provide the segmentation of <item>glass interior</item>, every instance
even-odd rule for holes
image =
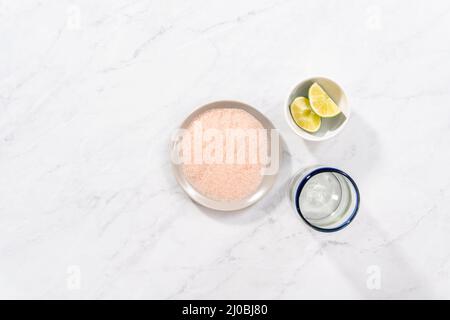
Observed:
[[[339,227],[348,221],[356,207],[357,203],[357,199],[356,191],[353,185],[345,176],[335,172],[321,172],[311,177],[302,188],[299,198],[299,206],[304,218],[311,224],[318,227],[326,229],[331,229]]]

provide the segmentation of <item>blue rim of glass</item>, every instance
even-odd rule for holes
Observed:
[[[304,177],[297,188],[295,200],[295,204],[297,212],[307,225],[318,231],[327,233],[339,231],[349,225],[355,217],[358,211],[360,202],[360,195],[359,190],[354,180],[346,173],[336,168],[330,167],[321,167],[313,170]],[[308,181],[310,179],[314,176],[324,172],[332,172],[337,173],[343,176],[349,180],[353,186],[356,194],[356,204],[351,215],[340,225],[338,227],[329,229],[316,226],[311,223],[306,219],[301,211],[299,202],[299,198],[302,190]]]

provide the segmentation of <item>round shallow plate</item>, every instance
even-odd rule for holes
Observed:
[[[230,201],[220,201],[209,198],[197,191],[187,180],[182,171],[182,164],[179,164],[172,162],[173,171],[178,182],[183,189],[189,196],[192,200],[201,205],[215,210],[226,211],[233,211],[243,209],[253,204],[259,200],[268,192],[275,182],[278,170],[273,175],[264,175],[261,183],[256,191],[248,197],[242,199]],[[216,108],[235,108],[244,110],[254,116],[263,126],[267,130],[275,129],[272,123],[260,112],[254,108],[241,102],[233,101],[218,101],[210,103],[199,108],[189,115],[180,126],[181,129],[185,129],[192,121],[198,115],[208,110]],[[172,141],[170,147],[172,153],[177,149],[177,141]],[[281,143],[279,143],[278,154],[278,163],[281,163]],[[271,141],[272,140],[268,139],[269,147],[268,145],[269,152],[272,148]]]

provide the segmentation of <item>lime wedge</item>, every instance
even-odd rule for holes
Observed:
[[[308,94],[311,107],[314,112],[318,115],[326,118],[335,116],[341,112],[340,108],[336,104],[319,84],[315,83],[309,88]]]
[[[294,121],[298,126],[306,131],[313,133],[318,131],[321,125],[321,119],[311,108],[310,103],[308,99],[304,97],[298,97],[290,104],[290,110],[292,117]]]

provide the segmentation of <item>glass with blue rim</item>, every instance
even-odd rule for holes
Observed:
[[[342,229],[349,225],[355,217],[358,211],[360,202],[360,194],[357,186],[355,182],[348,174],[341,170],[333,167],[325,166],[313,166],[299,171],[293,178],[290,185],[289,192],[290,201],[294,209],[309,226],[318,231],[325,232],[334,232]]]

